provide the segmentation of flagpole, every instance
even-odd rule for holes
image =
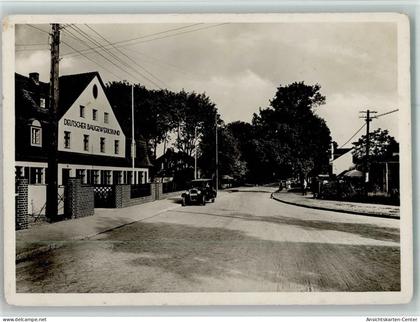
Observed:
[[[131,108],[132,116],[131,114],[132,126],[132,139],[131,146],[132,164],[132,182],[135,177],[135,147],[134,128],[134,85],[132,85],[131,88]]]

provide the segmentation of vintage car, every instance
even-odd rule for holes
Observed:
[[[182,205],[185,206],[189,204],[196,204],[205,205],[207,201],[214,202],[217,195],[217,193],[212,186],[212,179],[197,179],[189,182],[189,189],[181,194],[182,200]]]

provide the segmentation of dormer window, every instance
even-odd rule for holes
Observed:
[[[85,118],[85,106],[80,105],[80,116],[81,118]]]
[[[34,120],[31,125],[30,129],[31,133],[31,146],[35,146],[40,147],[42,146],[42,128],[40,122],[36,120]]]
[[[95,122],[97,119],[97,111],[98,110],[94,109],[92,111],[92,117]]]
[[[109,123],[109,113],[105,112],[104,113],[104,123]]]
[[[40,108],[46,108],[46,102],[45,98],[41,97],[40,100]]]

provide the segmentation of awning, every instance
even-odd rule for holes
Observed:
[[[359,177],[359,178],[363,177],[363,172],[362,172],[358,170],[354,169],[349,171],[344,174],[345,177]]]

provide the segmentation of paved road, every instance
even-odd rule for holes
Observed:
[[[65,246],[40,256],[34,260],[22,262],[17,265],[17,292],[154,292],[249,291],[379,291],[400,289],[399,221],[394,219],[366,217],[303,208],[283,204],[269,198],[270,193],[257,188],[244,188],[237,191],[222,194],[213,205],[180,207],[139,222],[101,234],[88,240],[70,242]]]

